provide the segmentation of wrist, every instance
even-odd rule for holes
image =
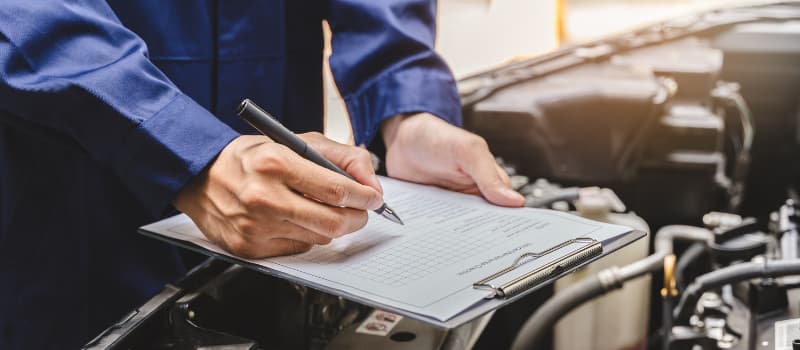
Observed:
[[[426,130],[437,128],[436,124],[451,125],[440,118],[432,114],[431,113],[417,113],[399,114],[383,121],[381,125],[381,131],[387,150],[391,148],[400,135],[416,135],[413,137],[422,137]]]
[[[393,144],[396,138],[400,125],[410,115],[406,114],[400,114],[389,118],[385,120],[381,123],[380,130],[382,135],[387,149]]]

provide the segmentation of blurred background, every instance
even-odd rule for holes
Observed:
[[[437,49],[447,61],[458,79],[478,73],[514,60],[534,57],[551,51],[562,45],[589,41],[671,18],[723,6],[764,3],[764,0],[438,0],[439,15]],[[352,143],[352,132],[343,102],[326,67],[326,115],[325,132],[328,137],[343,143]],[[325,53],[332,53],[329,46]]]

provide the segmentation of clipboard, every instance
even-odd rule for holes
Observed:
[[[162,241],[231,263],[237,264],[274,277],[283,279],[359,303],[415,319],[440,328],[451,329],[458,327],[494,310],[507,306],[566,275],[611,253],[647,235],[644,231],[632,230],[611,240],[601,241],[585,237],[568,240],[539,252],[524,252],[517,256],[513,264],[473,283],[473,288],[486,290],[493,292],[482,301],[445,321],[423,315],[339,290],[323,284],[307,280],[233,256],[217,252],[188,241],[166,236],[160,233],[150,230],[146,226],[139,229],[139,233]],[[525,269],[526,264],[571,246],[575,246],[569,253],[544,266],[529,270]],[[522,275],[505,282],[500,281],[502,276],[507,276],[514,271],[524,271]]]
[[[406,225],[401,226],[368,213],[372,216],[364,228],[301,254],[255,260],[249,260],[236,257],[209,241],[187,215],[177,215],[140,228],[141,233],[170,243],[251,268],[263,273],[376,308],[386,310],[442,328],[455,328],[490,311],[509,304],[569,273],[646,235],[626,227],[593,221],[564,212],[527,208],[506,208],[490,205],[479,197],[412,183],[381,177],[384,194],[403,217]]]

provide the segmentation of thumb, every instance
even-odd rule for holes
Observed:
[[[524,204],[525,198],[520,194],[512,189],[507,175],[499,168],[490,152],[487,149],[470,152],[474,155],[462,167],[465,171],[473,180],[479,189],[483,197],[490,202],[497,205],[509,207],[519,207]]]

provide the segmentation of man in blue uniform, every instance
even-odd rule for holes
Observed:
[[[333,35],[331,66],[353,122],[356,144],[385,144],[388,175],[478,194],[499,205],[520,206],[523,199],[509,188],[482,139],[456,127],[460,122],[460,108],[453,78],[443,60],[433,52],[435,2],[420,0],[288,0],[194,1],[4,0],[0,10],[0,349],[75,348],[185,271],[173,247],[136,235],[135,228],[179,209],[190,215],[211,239],[242,256],[265,256],[295,253],[357,229],[366,223],[366,211],[380,202],[380,189],[365,153],[358,148],[336,144],[317,134],[302,134],[308,142],[359,180],[359,185],[302,159],[263,136],[247,136],[254,132],[233,116],[234,105],[247,96],[271,111],[296,133],[322,129],[322,19],[329,21]],[[320,199],[326,204],[307,199],[306,195]]]

